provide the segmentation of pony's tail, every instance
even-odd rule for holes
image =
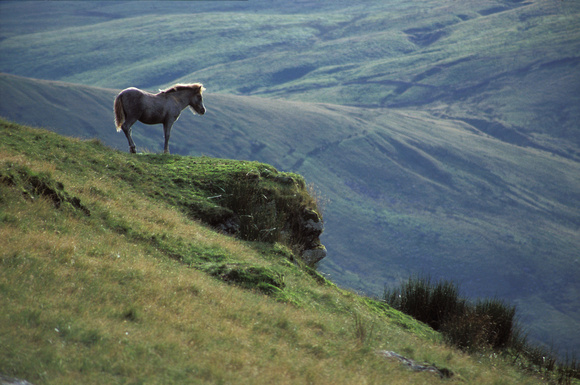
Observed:
[[[121,127],[125,120],[125,115],[123,107],[123,104],[121,100],[121,95],[118,95],[115,100],[114,104],[115,124],[117,129],[117,133],[121,131]]]

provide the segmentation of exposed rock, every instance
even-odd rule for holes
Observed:
[[[301,236],[305,241],[305,249],[316,248],[320,243],[319,238],[322,233],[324,229],[324,224],[319,215],[315,210],[309,209],[305,209],[302,215],[301,232]]]
[[[327,253],[327,251],[324,245],[320,245],[318,248],[305,250],[302,253],[302,260],[309,266],[313,266],[326,257]]]
[[[303,241],[303,251],[301,256],[304,262],[309,266],[314,266],[327,255],[327,251],[324,245],[321,244],[320,240],[320,236],[324,230],[324,224],[318,213],[314,210],[310,209],[304,209],[302,216],[302,222],[300,228],[301,233],[300,237]]]
[[[315,222],[314,220],[310,219],[307,220],[304,225],[304,229],[307,234],[312,234],[310,235],[318,236],[323,232],[324,226],[322,220],[321,222],[319,218],[316,219],[319,220]]]
[[[438,375],[442,378],[451,378],[454,374],[451,370],[444,368],[439,368],[435,365],[421,364],[411,359],[405,357],[395,352],[391,351],[382,350],[376,353],[386,358],[396,360],[408,367],[412,370],[418,372],[423,372],[425,371],[434,373]]]
[[[235,234],[239,231],[240,227],[240,222],[238,217],[236,216],[229,216],[231,217],[224,218],[224,220],[218,223],[215,227],[222,232],[228,234]]]
[[[31,383],[25,380],[17,379],[18,378],[13,378],[0,374],[0,385],[32,385]]]

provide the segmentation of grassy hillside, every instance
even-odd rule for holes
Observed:
[[[178,173],[184,179],[194,175],[186,167],[201,167],[217,184],[230,177],[232,170],[266,168],[276,173],[269,165],[245,162],[228,162],[218,159],[147,155],[134,156],[109,149],[96,140],[80,141],[2,121],[1,128],[0,229],[1,233],[0,272],[0,373],[29,380],[34,384],[121,383],[325,383],[340,384],[363,383],[420,384],[440,381],[432,372],[415,373],[375,353],[378,348],[392,350],[452,371],[454,376],[445,382],[527,384],[543,383],[540,378],[527,376],[496,355],[468,356],[441,344],[439,335],[420,323],[379,303],[343,290],[298,263],[289,249],[279,243],[248,242],[219,234],[184,213],[183,208],[150,191],[154,187],[147,176],[176,164],[184,166]],[[168,195],[179,193],[179,185],[167,184],[162,189]],[[257,280],[242,279],[244,271]],[[215,266],[224,266],[217,275]]]
[[[380,295],[385,283],[391,286],[418,272],[458,281],[469,296],[499,296],[518,305],[524,323],[535,340],[573,351],[579,340],[578,274],[577,251],[580,247],[578,233],[578,199],[580,166],[577,162],[535,149],[516,146],[496,139],[461,121],[447,120],[410,110],[384,110],[279,101],[208,93],[204,101],[209,112],[202,117],[185,113],[175,125],[170,146],[175,153],[268,161],[279,169],[301,172],[325,200],[325,233],[321,239],[330,253],[319,267],[341,285]],[[0,79],[7,102],[2,105],[1,114],[14,119],[36,119],[57,132],[76,136],[75,127],[90,126],[103,143],[127,150],[125,137],[115,131],[109,106],[116,91],[75,86],[65,83],[43,82],[3,75]],[[135,131],[137,146],[151,151],[161,151],[162,136],[160,127],[139,126]],[[85,114],[82,106],[91,99],[100,112]],[[54,108],[55,103],[67,107],[66,111]]]

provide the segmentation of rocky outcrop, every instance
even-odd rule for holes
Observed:
[[[312,209],[305,209],[301,218],[302,220],[300,227],[301,234],[300,235],[304,240],[303,244],[302,259],[309,266],[314,266],[326,256],[327,252],[326,247],[320,243],[320,236],[324,230],[324,223],[318,212]]]
[[[327,251],[324,245],[320,245],[316,247],[318,248],[309,249],[302,251],[302,257],[303,261],[309,266],[314,266],[324,258],[326,257]]]
[[[319,240],[324,228],[324,222],[318,208],[318,201],[316,196],[311,195],[303,176],[289,172],[280,172],[272,166],[257,162],[207,158],[179,157],[165,158],[147,157],[142,164],[154,166],[147,169],[147,177],[155,181],[145,193],[154,198],[162,200],[186,213],[189,217],[204,222],[220,232],[238,237],[242,240],[284,244],[298,257],[302,257],[310,267],[314,267],[326,254],[326,250]],[[139,165],[122,170],[121,175],[129,179],[128,175],[139,170],[138,174],[146,174]],[[141,175],[132,176],[138,181]]]
[[[194,204],[189,207],[189,212],[222,232],[234,235],[246,240],[255,241],[284,243],[296,252],[308,266],[313,267],[327,255],[326,248],[321,244],[320,237],[324,230],[324,222],[317,209],[316,201],[309,194],[302,177],[296,174],[278,172],[272,168],[263,169],[257,168],[250,172],[239,173],[232,178],[230,184],[223,187],[207,199],[212,201],[213,206]]]

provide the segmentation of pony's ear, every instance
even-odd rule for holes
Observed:
[[[200,87],[200,94],[204,92],[203,91],[207,90],[206,89],[205,86],[204,88],[202,84]]]

